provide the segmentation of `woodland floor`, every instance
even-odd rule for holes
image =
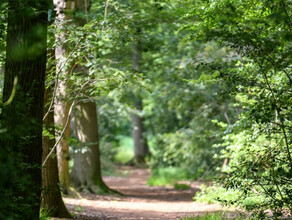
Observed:
[[[74,214],[77,219],[82,219],[86,220],[99,219],[103,220],[106,219],[119,219],[136,220],[140,219],[155,220],[161,219],[166,220],[178,219],[182,217],[189,216],[201,215],[207,212],[212,212],[222,210],[221,206],[198,203],[193,203],[192,198],[197,191],[200,184],[199,182],[195,182],[191,183],[191,188],[187,190],[176,190],[172,187],[151,187],[146,184],[147,180],[150,175],[149,170],[145,169],[129,167],[124,166],[118,169],[119,176],[108,176],[104,177],[104,180],[108,186],[124,194],[124,196],[102,195],[92,195],[80,194],[79,198],[64,198],[65,203],[70,212]]]

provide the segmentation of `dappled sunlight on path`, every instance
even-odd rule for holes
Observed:
[[[146,185],[149,174],[149,170],[129,167],[121,167],[118,172],[123,176],[116,176],[104,177],[104,180],[108,186],[124,194],[124,196],[102,195],[86,195],[82,194],[82,198],[64,198],[65,202],[71,213],[74,213],[80,219],[178,219],[184,216],[200,215],[206,212],[211,212],[223,209],[217,205],[211,205],[193,202],[192,198],[198,189],[199,183],[193,183],[190,189],[186,190],[176,190],[171,187],[150,187]]]

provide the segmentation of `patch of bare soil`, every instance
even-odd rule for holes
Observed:
[[[166,220],[178,219],[185,216],[201,215],[207,212],[212,212],[222,210],[222,208],[218,205],[211,205],[193,202],[192,198],[197,191],[200,183],[196,182],[191,184],[191,188],[187,190],[176,190],[172,187],[151,187],[146,184],[150,174],[149,170],[129,167],[119,167],[119,173],[125,175],[119,176],[112,176],[104,177],[105,183],[110,187],[121,192],[125,196],[101,195],[91,195],[81,194],[81,198],[64,198],[66,205],[71,213],[74,213],[77,219],[82,219],[86,220],[99,219],[103,220],[112,219],[119,219],[136,220],[140,219],[155,220],[161,219]]]

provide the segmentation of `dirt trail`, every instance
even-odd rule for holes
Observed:
[[[106,184],[112,188],[117,190],[126,196],[83,195],[82,193],[82,198],[64,198],[64,200],[71,213],[74,213],[80,219],[119,219],[136,220],[140,219],[155,220],[161,219],[166,220],[179,219],[180,217],[187,216],[200,215],[207,212],[222,210],[221,206],[215,205],[210,205],[192,202],[192,198],[198,189],[199,183],[192,183],[190,190],[176,190],[171,187],[150,187],[146,185],[147,180],[150,174],[149,170],[129,167],[120,167],[119,172],[125,176],[119,177],[116,176],[104,177]],[[128,172],[128,176],[124,174]]]

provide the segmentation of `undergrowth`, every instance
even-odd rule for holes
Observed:
[[[214,184],[216,185],[207,186],[203,184],[200,187],[200,191],[196,193],[197,194],[193,197],[194,201],[207,203],[210,204],[215,203],[219,203],[220,198],[223,198],[229,201],[234,201],[235,204],[238,199],[239,199],[240,193],[238,190],[235,190],[231,189],[227,190],[219,185]]]
[[[161,168],[153,169],[151,172],[151,176],[148,180],[147,184],[150,186],[161,186],[172,185],[181,180],[186,180],[188,179],[187,172],[183,169],[176,167],[169,167],[165,168]]]
[[[179,219],[182,220],[223,220],[228,219],[241,220],[248,219],[248,218],[237,216],[236,216],[237,214],[236,213],[224,212],[215,212],[213,213],[207,213],[203,215],[195,216],[186,217]]]
[[[131,160],[132,160],[134,156],[133,145],[133,141],[132,137],[122,136],[118,136],[119,144],[119,145],[116,151],[117,151],[115,155],[114,156],[114,162],[125,164]]]

